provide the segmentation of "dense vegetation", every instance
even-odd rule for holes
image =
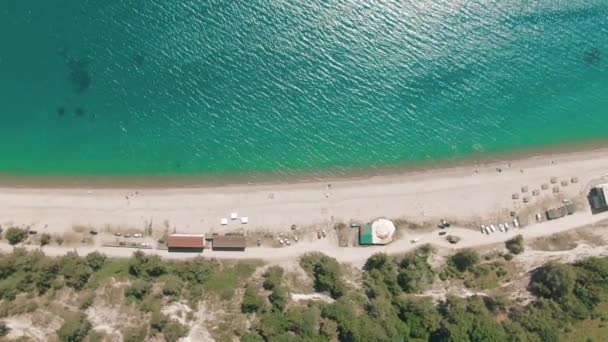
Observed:
[[[27,252],[21,248],[0,257],[0,318],[36,310],[36,305],[16,305],[22,299],[42,297],[52,301],[62,288],[80,295],[79,310],[69,310],[62,316],[63,322],[55,334],[60,341],[90,341],[99,340],[86,313],[95,303],[98,289],[105,283],[120,281],[126,284],[121,290],[122,299],[143,318],[138,325],[121,331],[125,341],[134,342],[154,338],[175,341],[189,333],[189,327],[163,312],[162,308],[173,302],[187,302],[194,309],[201,303],[219,305],[219,311],[226,311],[223,322],[216,322],[221,331],[215,338],[222,341],[236,336],[242,341],[525,341],[558,341],[589,322],[601,322],[608,319],[608,258],[591,258],[572,264],[549,263],[533,273],[528,288],[537,298],[525,306],[498,296],[474,296],[466,298],[450,296],[436,303],[421,294],[443,280],[477,288],[487,283],[487,278],[497,281],[496,274],[504,271],[506,261],[479,255],[473,250],[462,250],[451,256],[442,267],[431,266],[434,251],[427,245],[413,252],[399,257],[379,253],[370,257],[361,272],[342,266],[334,259],[319,253],[306,254],[301,258],[300,265],[310,278],[309,288],[328,295],[326,301],[293,302],[289,294],[296,287],[288,272],[279,266],[265,267],[254,275],[260,264],[252,262],[227,263],[198,258],[176,263],[136,252],[131,260],[112,260],[99,253],[92,253],[84,257],[71,253],[59,258],[47,258],[40,252]],[[0,334],[7,334],[11,329],[0,320]]]
[[[94,252],[83,257],[71,252],[62,257],[56,258],[47,257],[40,251],[29,252],[21,248],[15,248],[14,253],[0,256],[0,318],[36,310],[37,304],[31,303],[22,308],[12,303],[25,293],[26,297],[39,296],[52,300],[59,290],[68,289],[80,295],[80,312],[66,311],[63,318],[64,324],[55,332],[61,341],[79,342],[92,337],[91,324],[84,313],[95,301],[95,290],[104,283],[112,285],[115,281],[122,280],[127,281],[129,285],[123,289],[124,298],[131,302],[140,312],[142,317],[149,317],[148,325],[123,332],[127,341],[144,341],[153,336],[162,336],[167,341],[175,341],[188,333],[188,327],[162,313],[163,306],[178,299],[189,302],[195,308],[200,301],[215,297],[221,299],[232,298],[243,281],[251,276],[258,264],[245,262],[230,264],[196,258],[183,262],[162,261],[158,256],[149,256],[137,251],[130,260],[109,260],[102,253]],[[0,325],[0,332],[7,333],[9,328]]]

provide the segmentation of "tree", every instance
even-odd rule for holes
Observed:
[[[403,258],[400,263],[400,270],[397,277],[398,284],[399,284],[403,291],[410,293],[416,293],[420,292],[433,282],[435,277],[435,273],[427,260],[428,256],[427,254],[410,253]]]
[[[264,300],[258,293],[258,289],[251,285],[246,288],[241,305],[241,311],[244,313],[249,313],[258,312],[262,310],[264,306]]]
[[[97,271],[103,267],[105,263],[107,258],[106,255],[97,251],[95,251],[86,255],[86,261],[89,266],[92,270],[96,272]]]
[[[372,256],[368,258],[364,266],[364,269],[368,271],[373,269],[377,269],[379,270],[387,268],[392,261],[389,256],[385,253],[377,253],[372,255]]]
[[[450,257],[449,261],[458,271],[463,272],[469,270],[476,265],[479,261],[479,256],[477,252],[471,249],[463,249]]]
[[[75,319],[67,319],[57,332],[60,340],[66,342],[79,342],[83,341],[86,337],[91,327],[90,323],[84,314],[80,313]]]
[[[333,298],[339,298],[344,294],[345,286],[341,278],[342,274],[339,263],[333,258],[326,256],[321,253],[312,252],[314,253],[308,253],[303,256],[300,262],[301,265],[304,270],[313,275],[315,281],[314,285],[317,292],[329,292]]]
[[[543,297],[559,300],[565,297],[571,293],[574,287],[576,279],[576,275],[571,265],[552,262],[540,268],[532,277],[530,284],[530,289],[537,294]]]
[[[519,254],[523,253],[524,249],[524,242],[522,234],[518,235],[514,238],[506,241],[505,244],[506,248],[513,254]]]
[[[399,316],[410,328],[410,337],[417,338],[423,340],[428,340],[431,334],[439,327],[439,323],[441,318],[433,304],[430,300],[402,300],[398,302]]]
[[[5,232],[5,237],[11,245],[15,245],[23,241],[27,236],[27,232],[26,230],[14,227],[10,227],[12,228],[8,228]]]
[[[45,233],[41,235],[40,240],[40,246],[44,246],[49,244],[51,240],[51,238],[50,234]]]

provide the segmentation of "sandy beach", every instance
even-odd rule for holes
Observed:
[[[285,232],[293,225],[315,229],[330,229],[338,222],[366,222],[381,217],[436,224],[437,220],[444,218],[457,222],[459,226],[473,228],[473,222],[489,222],[493,220],[507,219],[510,211],[530,214],[557,204],[563,199],[577,199],[584,207],[580,209],[584,214],[570,218],[569,225],[574,227],[589,223],[587,204],[583,200],[590,184],[601,181],[603,176],[608,174],[608,149],[596,150],[483,165],[458,167],[404,174],[308,183],[243,185],[191,188],[146,189],[28,188],[0,188],[0,222],[3,226],[27,226],[41,233],[59,234],[72,231],[76,225],[102,231],[112,229],[143,229],[150,226],[155,232],[202,233],[241,231],[248,233],[256,231]],[[222,218],[229,218],[232,212],[248,217],[249,223],[241,225],[240,220],[231,220],[224,226],[219,223]],[[471,240],[488,241],[485,236],[476,231]],[[521,186],[528,186],[529,192],[521,194]],[[560,186],[559,193],[552,193],[552,186]],[[541,190],[541,184],[549,184],[549,189]],[[537,189],[541,192],[537,197],[530,194]],[[514,193],[521,195],[518,200],[511,199]],[[530,203],[523,203],[523,197],[530,197]],[[552,177],[556,177],[558,183],[550,184]]]

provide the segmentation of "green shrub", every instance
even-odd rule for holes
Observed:
[[[130,328],[126,330],[122,333],[124,342],[143,342],[146,340],[147,334],[147,328],[143,327],[139,327],[135,328]]]
[[[51,238],[50,234],[44,233],[43,233],[40,238],[40,246],[44,246],[49,244],[51,240]]]
[[[241,311],[244,313],[249,313],[260,312],[264,307],[264,300],[258,293],[258,289],[251,285],[246,288],[241,305]]]
[[[85,287],[92,272],[90,268],[84,260],[83,258],[79,257],[76,252],[69,252],[59,260],[60,269],[60,273],[63,277],[66,285],[80,291]]]
[[[287,303],[288,298],[287,297],[288,295],[286,290],[282,287],[276,287],[273,291],[269,296],[269,300],[273,307],[273,309],[283,312],[285,308]]]
[[[524,244],[523,237],[522,235],[518,235],[514,238],[506,241],[505,244],[506,247],[511,253],[516,255],[524,252]]]
[[[151,284],[147,281],[143,280],[137,280],[132,283],[130,287],[126,289],[125,294],[126,297],[131,299],[138,300],[142,300],[149,292],[151,288]]]
[[[180,279],[176,276],[170,275],[165,279],[162,290],[163,295],[167,296],[178,297],[181,293],[183,285],[183,284]]]
[[[265,290],[272,291],[276,287],[280,286],[281,284],[284,271],[280,266],[271,266],[263,275],[264,278],[263,287]]]
[[[189,331],[188,327],[174,320],[172,320],[167,323],[163,326],[162,332],[164,337],[167,342],[176,342],[181,338],[187,335]]]
[[[57,334],[60,340],[66,342],[78,342],[83,341],[86,337],[91,327],[90,323],[84,314],[80,313],[76,318],[66,320],[57,332]]]
[[[7,229],[4,233],[5,238],[8,240],[9,244],[14,245],[15,245],[23,241],[27,236],[27,232],[26,230],[14,227],[12,227]]]
[[[89,266],[92,270],[96,272],[101,269],[104,265],[106,261],[107,257],[103,254],[97,251],[95,251],[86,255],[86,261]]]
[[[459,251],[453,255],[449,258],[449,263],[457,270],[461,272],[467,271],[472,269],[479,261],[479,256],[477,252],[471,249],[464,249]]]

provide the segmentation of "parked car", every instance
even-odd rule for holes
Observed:
[[[447,234],[447,232],[445,231],[440,231],[438,234],[441,236]]]
[[[538,214],[537,212],[536,217],[537,222],[541,222],[542,220],[542,216],[539,212]]]
[[[256,244],[258,245],[256,246],[261,246],[262,242],[261,239],[257,239]]]
[[[90,233],[92,235],[97,235],[98,233],[98,232],[94,230],[90,230],[89,234]]]
[[[515,228],[518,228],[520,226],[519,222],[520,221],[516,218],[513,219],[513,224]]]

